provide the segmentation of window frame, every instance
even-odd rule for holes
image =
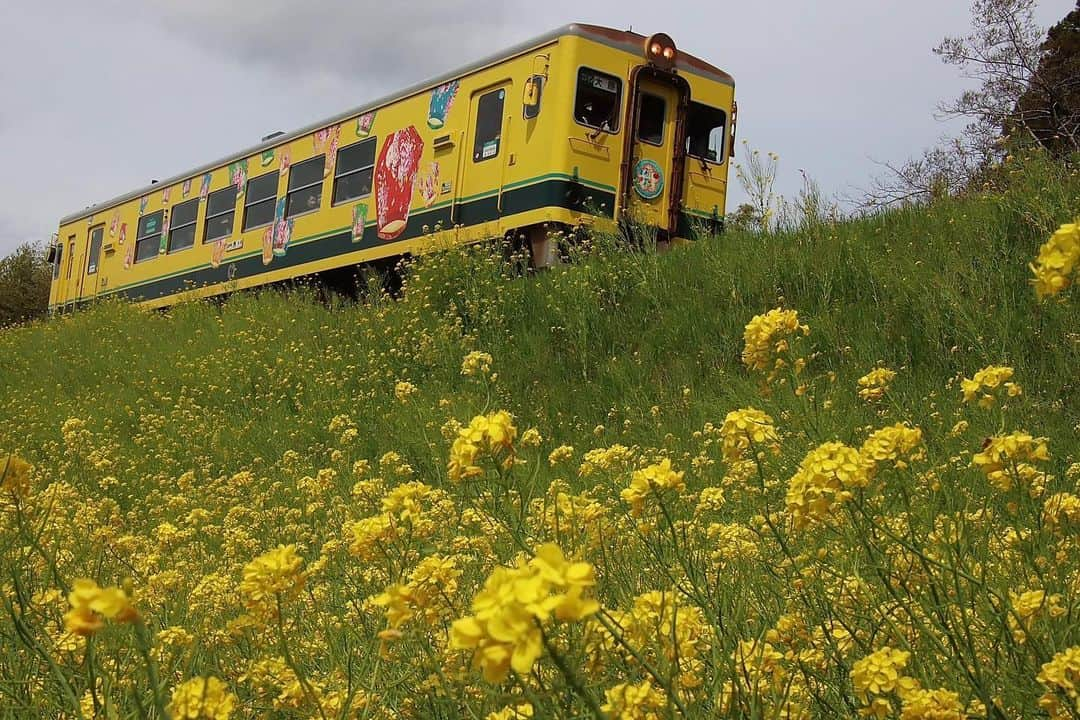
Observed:
[[[331,188],[331,207],[336,207],[343,204],[371,196],[374,189],[374,170],[377,163],[378,136],[370,136],[345,146],[338,149],[338,154],[335,158],[335,168],[334,181]],[[372,175],[372,181],[369,185],[367,193],[338,200],[337,193],[339,179],[366,171],[370,171]],[[341,163],[341,154],[347,150],[356,147],[364,143],[373,143],[372,161],[371,165],[361,167],[340,173]]]
[[[206,204],[207,208],[203,224],[203,244],[207,244],[220,241],[224,238],[228,238],[235,234],[235,217],[237,194],[236,186],[231,184],[223,188],[209,193],[208,192]],[[212,221],[227,214],[232,214],[232,221],[230,225],[230,229],[227,234],[211,237],[208,231],[210,221]],[[232,192],[232,203],[229,209],[211,215],[210,210],[211,198],[215,195],[230,191]]]
[[[638,115],[635,125],[636,140],[643,143],[656,147],[663,147],[666,134],[667,108],[667,102],[665,98],[654,93],[642,90],[639,90]],[[663,110],[661,118],[660,131],[660,136],[657,142],[642,137],[641,132],[641,118],[642,106],[641,99],[647,96],[660,102]]]
[[[685,152],[687,156],[699,160],[716,165],[721,165],[727,161],[728,151],[728,143],[729,113],[722,108],[717,107],[704,103],[695,100],[691,100],[687,112],[688,116],[687,121],[687,126],[689,126],[689,115],[693,110],[693,106],[697,105],[712,111],[719,112],[723,117],[723,121],[720,126],[722,138],[720,146],[720,153],[717,159],[712,159],[692,153],[690,149],[691,136],[687,127]],[[711,138],[712,131],[709,134]],[[705,148],[708,149],[708,143]],[[715,130],[717,126],[712,129]]]
[[[136,227],[136,234],[134,251],[133,256],[133,264],[145,262],[155,258],[160,254],[160,242],[163,231],[164,215],[164,209],[141,216]],[[159,215],[159,223],[157,231],[144,235],[139,235],[139,229],[143,224],[143,220],[155,215]],[[140,244],[152,238],[155,239],[157,250],[151,255],[140,258],[139,250]]]
[[[53,271],[53,280],[59,280],[62,272],[62,267],[64,256],[64,250],[66,243],[60,240],[57,244],[57,251]]]
[[[248,216],[250,208],[269,202],[272,206],[276,207],[280,182],[280,170],[274,170],[256,177],[248,179],[245,187],[244,200],[244,210],[242,218],[241,232],[244,233],[263,228],[275,224],[275,214],[271,213],[270,220],[256,225],[248,226]],[[277,179],[273,187],[273,195],[251,201],[251,184],[273,175]]]
[[[322,200],[325,187],[326,155],[325,153],[294,164],[290,167],[285,196],[285,218],[293,218],[317,212],[322,209]],[[319,180],[296,188],[292,188],[292,183],[297,167],[322,159],[322,169],[319,174]],[[293,213],[291,211],[291,200],[293,195],[316,186],[320,186],[319,203],[316,207]]]
[[[575,123],[583,127],[604,132],[611,135],[617,135],[621,130],[623,91],[623,79],[615,75],[586,65],[579,65],[575,80],[575,87],[574,100],[571,110]],[[579,120],[576,112],[581,85],[581,72],[585,70],[612,78],[618,83],[616,109],[614,116],[616,123],[614,127],[609,129],[604,129],[600,126],[593,126]]]
[[[472,163],[477,164],[498,158],[502,149],[503,131],[505,127],[505,119],[506,101],[508,94],[509,85],[501,85],[490,90],[479,94],[476,101],[476,116],[474,122],[474,131],[472,154]],[[498,117],[498,135],[493,139],[496,143],[496,148],[494,153],[484,158],[482,148],[478,148],[478,142],[480,138],[480,121],[481,103],[487,98],[501,93],[501,97],[497,98],[499,104]]]
[[[198,197],[184,201],[173,206],[170,212],[170,226],[167,244],[166,254],[171,254],[193,248],[197,244],[198,238],[198,219],[200,199]],[[173,236],[177,230],[189,227],[194,226],[194,232],[192,236],[192,243],[184,247],[174,249],[173,244]],[[177,208],[194,203],[195,211],[195,215],[191,221],[178,226],[174,226],[175,212]]]
[[[105,224],[102,224],[91,228],[88,232],[88,244],[86,276],[97,274],[100,266],[100,258],[104,241]],[[97,251],[95,254],[93,250],[95,240],[93,236],[98,232],[97,243]]]

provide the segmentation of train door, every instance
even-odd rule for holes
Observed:
[[[57,305],[62,305],[71,301],[75,298],[73,279],[73,273],[75,265],[76,243],[76,236],[72,235],[68,239],[67,243],[63,246],[58,261],[60,265],[60,274],[57,284]]]
[[[506,110],[510,93],[510,82],[505,82],[475,92],[470,99],[469,127],[465,137],[466,146],[461,154],[463,168],[460,186],[456,192],[457,204],[454,220],[456,224],[471,226],[497,220],[502,211],[502,191],[505,180],[506,159],[509,153],[506,135],[508,122]]]
[[[103,224],[88,230],[88,238],[83,264],[79,267],[80,277],[79,299],[96,296],[98,289],[98,273],[105,229]]]
[[[631,107],[634,116],[631,128],[627,197],[631,220],[657,227],[663,236],[677,232],[678,214],[671,211],[681,201],[682,167],[678,135],[682,134],[681,115],[686,111],[682,106],[682,94],[679,88],[653,77],[639,76],[635,84]]]

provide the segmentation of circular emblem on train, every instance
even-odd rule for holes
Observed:
[[[633,173],[633,187],[637,194],[643,198],[649,200],[659,197],[663,191],[664,181],[662,168],[653,160],[649,159],[641,159],[636,164]]]

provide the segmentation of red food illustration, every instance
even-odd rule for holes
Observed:
[[[425,143],[413,125],[389,135],[377,159],[375,171],[377,234],[381,240],[393,240],[405,230],[408,218],[414,183]]]

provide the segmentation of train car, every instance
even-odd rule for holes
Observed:
[[[316,273],[334,272],[437,247],[510,235],[526,242],[538,267],[553,261],[550,231],[632,216],[655,228],[661,239],[689,238],[699,228],[715,232],[722,223],[735,130],[734,80],[727,72],[679,50],[667,34],[645,35],[574,23],[449,73],[297,131],[269,137],[253,148],[63,217],[51,253],[54,266],[49,308],[62,311],[102,297],[120,295],[152,308]]]

